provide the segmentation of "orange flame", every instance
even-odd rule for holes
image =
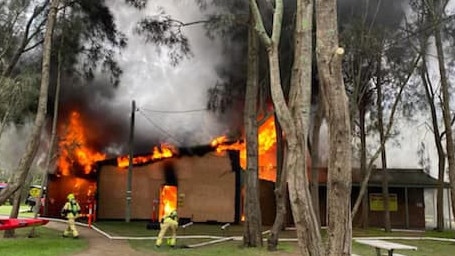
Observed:
[[[175,155],[177,151],[174,146],[167,144],[163,144],[159,147],[154,147],[151,155],[133,157],[133,165],[142,164],[150,162],[154,160],[160,159],[169,158]],[[124,168],[129,166],[129,156],[119,156],[121,157],[117,157],[117,166],[121,168]]]
[[[159,215],[159,221],[163,217],[168,214],[172,211],[177,209],[177,186],[168,185],[164,185],[161,190],[160,196]]]
[[[276,163],[275,156],[276,142],[276,138],[275,121],[273,116],[271,116],[260,126],[258,136],[258,143],[259,165],[259,178],[264,180],[275,181],[276,179]],[[237,142],[229,144],[227,136],[221,136],[212,140],[211,145],[216,148],[216,151],[220,153],[227,150],[240,150],[240,164],[243,169],[246,169],[246,147],[245,143],[237,141]]]
[[[87,135],[79,112],[73,111],[70,116],[69,125],[60,128],[63,133],[62,138],[59,142],[59,151],[60,149],[57,165],[62,175],[70,175],[71,169],[74,165],[78,165],[82,167],[85,174],[89,174],[92,170],[92,166],[96,161],[100,161],[106,159],[106,155],[98,152],[96,152],[89,147],[87,139]]]

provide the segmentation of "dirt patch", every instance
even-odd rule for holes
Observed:
[[[79,253],[73,254],[73,256],[91,256],[112,255],[135,256],[140,256],[151,255],[133,250],[129,245],[128,241],[124,240],[112,240],[102,235],[96,231],[92,229],[85,227],[78,226],[77,227],[81,237],[88,240],[89,244],[88,249],[83,251]],[[55,229],[60,230],[63,234],[63,230],[66,228],[66,224],[62,222],[58,222],[50,221],[46,226],[46,227]]]

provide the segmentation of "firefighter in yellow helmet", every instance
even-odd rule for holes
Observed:
[[[79,204],[76,200],[74,194],[70,193],[67,197],[67,201],[61,211],[62,216],[67,218],[67,228],[64,230],[63,237],[67,237],[71,234],[74,238],[78,238],[79,234],[76,228],[75,221],[79,216],[81,211],[80,205]]]
[[[160,226],[160,231],[158,235],[158,237],[156,241],[156,246],[159,247],[161,246],[163,238],[167,231],[168,230],[172,231],[171,232],[171,237],[167,239],[167,244],[172,247],[174,247],[176,243],[176,234],[178,226],[178,216],[177,211],[173,210],[167,215],[162,218]]]

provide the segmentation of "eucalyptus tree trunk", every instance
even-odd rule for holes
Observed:
[[[319,207],[320,203],[319,192],[319,170],[320,166],[319,159],[319,146],[320,128],[321,128],[324,116],[324,106],[322,102],[321,94],[319,94],[319,103],[317,111],[313,123],[312,135],[311,140],[311,178],[310,187],[313,205],[316,217],[318,222],[318,226],[321,226],[321,219]]]
[[[278,121],[275,125],[277,140],[276,144],[277,152],[277,168],[277,176],[275,184],[276,213],[274,222],[270,230],[270,234],[267,240],[267,249],[270,251],[275,251],[277,250],[279,235],[280,231],[284,228],[285,224],[285,218],[287,211],[286,203],[288,198],[287,193],[287,176],[285,172],[283,166],[283,154],[284,156],[283,147],[284,143],[281,128]]]
[[[301,252],[304,252],[303,247],[305,244],[309,255],[324,255],[319,223],[315,209],[319,205],[314,205],[310,191],[308,176],[307,172],[309,165],[308,141],[310,113],[311,109],[311,101],[313,41],[313,0],[298,0],[296,4],[296,16],[294,38],[294,54],[291,78],[291,84],[289,96],[289,104],[292,116],[294,121],[297,140],[297,144],[298,168],[288,173],[288,184],[292,211],[297,228],[297,235],[299,239],[304,241],[301,245]]]
[[[11,183],[4,189],[0,193],[0,205],[2,205],[7,199],[10,196],[21,188],[29,172],[30,167],[39,146],[39,141],[43,126],[44,126],[47,110],[48,92],[49,84],[50,64],[52,44],[52,35],[58,9],[59,0],[52,0],[51,5],[46,24],[46,28],[44,36],[43,51],[42,70],[40,91],[39,95],[37,111],[33,128],[24,153],[20,159],[17,169],[12,176]]]
[[[57,128],[59,108],[59,104],[61,84],[61,79],[63,62],[62,49],[63,51],[62,45],[64,45],[64,38],[65,40],[63,30],[61,34],[60,47],[58,48],[57,61],[57,78],[55,92],[55,96],[54,100],[52,122],[51,133],[48,151],[46,158],[46,162],[44,170],[42,175],[41,188],[36,205],[33,209],[34,209],[34,219],[38,218],[42,206],[42,200],[45,188],[47,187],[49,173],[53,173],[52,171],[55,167],[52,168],[52,162],[55,156],[56,149],[57,133]],[[36,237],[35,227],[34,225],[30,230],[28,237]],[[65,18],[65,9],[63,9],[63,18]]]
[[[306,141],[307,131],[305,131],[305,116],[310,113],[305,113],[303,106],[298,104],[304,101],[303,94],[303,82],[311,82],[302,80],[303,75],[302,71],[295,71],[298,76],[296,78],[299,83],[291,83],[291,87],[297,86],[299,88],[293,88],[295,98],[290,97],[289,101],[293,103],[293,111],[288,107],[284,95],[281,83],[281,78],[279,62],[279,50],[278,46],[280,38],[283,12],[283,1],[279,0],[275,1],[275,9],[273,15],[273,22],[271,36],[268,35],[264,27],[261,15],[257,4],[255,0],[250,0],[250,4],[255,22],[255,28],[258,35],[265,47],[268,55],[271,94],[273,103],[277,118],[286,137],[286,151],[285,165],[282,172],[288,175],[287,182],[288,182],[291,207],[297,232],[300,251],[302,255],[323,255],[323,246],[318,224],[312,207],[311,200],[306,172]],[[304,45],[305,41],[303,34],[311,31],[311,20],[303,20],[305,14],[309,15],[312,11],[311,5],[311,1],[300,1],[299,6],[297,13],[300,13],[301,22],[296,22],[298,33],[303,38],[297,38],[299,46],[295,46],[301,54],[306,47],[311,47],[311,43],[308,45]],[[302,68],[301,64],[303,65],[311,61],[311,53],[309,56],[299,55],[293,68]]]
[[[329,133],[329,146],[328,179],[327,183],[328,191],[328,245],[326,255],[335,256],[351,256],[351,250],[352,230],[351,213],[351,185],[352,181],[351,136],[348,100],[345,90],[342,73],[341,61],[345,50],[338,46],[337,6],[336,0],[316,0],[316,46],[318,69],[322,91],[326,102]]]
[[[21,196],[21,191],[19,190],[14,193],[12,203],[12,208],[9,217],[12,218],[17,218],[19,213],[20,208]],[[3,237],[6,238],[13,238],[15,235],[15,229],[8,229],[10,230],[5,230],[4,233]]]
[[[451,124],[450,100],[449,85],[445,63],[444,52],[441,33],[442,29],[441,23],[442,15],[444,12],[444,5],[442,0],[433,0],[431,3],[432,10],[430,11],[433,25],[433,33],[435,40],[441,86],[442,96],[442,112],[445,130],[446,132],[446,146],[448,162],[450,186],[451,186],[451,193],[452,211],[455,216],[455,149]]]
[[[382,183],[383,211],[384,211],[384,228],[386,232],[391,232],[391,225],[390,214],[389,201],[388,174],[387,166],[386,149],[386,145],[385,147],[386,139],[384,130],[383,113],[383,106],[382,108],[383,100],[382,83],[381,60],[382,54],[378,52],[377,67],[377,81],[376,85],[377,93],[377,99],[378,123],[378,127],[380,140],[381,146],[382,144],[381,151]]]
[[[426,33],[422,33],[419,39],[420,44],[418,49],[422,57],[422,63],[419,70],[419,74],[425,91],[425,95],[430,111],[434,141],[438,156],[438,177],[436,221],[436,231],[444,231],[444,199],[443,201],[446,158],[446,153],[442,141],[445,135],[445,132],[441,131],[439,125],[439,117],[436,105],[437,103],[438,96],[435,91],[430,76],[427,64],[427,55],[429,44],[429,37],[433,34],[431,30]],[[422,14],[419,17],[419,23],[420,27],[432,27],[433,18],[427,10],[427,8],[432,6],[424,5],[424,7],[420,10]]]
[[[258,83],[258,40],[253,28],[250,27],[248,37],[248,56],[247,85],[246,89],[244,118],[246,134],[247,169],[245,172],[245,183],[246,191],[244,205],[245,213],[245,217],[243,241],[244,246],[253,247],[262,246],[262,234],[261,230],[262,224],[259,195],[258,162],[258,124],[257,119],[258,97],[259,84]]]
[[[444,230],[444,220],[443,209],[444,203],[443,199],[444,187],[445,157],[445,153],[442,141],[443,136],[440,131],[437,112],[435,104],[435,95],[431,81],[429,76],[427,67],[425,54],[423,54],[422,61],[422,66],[420,69],[420,74],[422,82],[424,86],[425,91],[425,95],[430,109],[432,124],[433,135],[438,156],[438,177],[437,200],[437,224],[436,228],[439,232]]]
[[[359,113],[359,119],[360,141],[360,148],[359,152],[360,156],[360,169],[363,179],[367,174],[367,158],[366,135],[366,111],[365,106],[359,105],[358,109]],[[369,224],[369,215],[368,198],[368,190],[363,194],[362,205],[362,219],[361,224],[363,228],[368,228]],[[359,192],[360,194],[360,189]]]

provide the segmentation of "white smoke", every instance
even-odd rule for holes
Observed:
[[[24,153],[28,140],[23,138],[29,138],[33,128],[33,123],[30,119],[26,119],[23,124],[15,124],[11,123],[6,126],[3,131],[0,138],[0,179],[10,177],[12,172],[17,168],[20,158]],[[44,165],[45,156],[41,150],[37,154],[31,167],[32,172],[41,170],[40,166]]]
[[[178,146],[184,144],[208,144],[213,137],[222,135],[226,128],[218,121],[214,115],[205,110],[207,103],[207,90],[220,80],[214,69],[223,62],[221,44],[219,40],[212,40],[206,37],[204,27],[200,26],[183,27],[183,33],[188,37],[190,46],[193,56],[184,60],[176,66],[171,65],[165,49],[157,49],[154,45],[145,43],[142,37],[134,33],[136,23],[145,16],[153,16],[159,14],[161,8],[174,19],[187,23],[204,19],[204,16],[192,0],[184,1],[175,1],[161,0],[159,1],[151,1],[145,10],[137,10],[126,5],[121,1],[112,1],[109,5],[118,25],[119,30],[126,34],[128,39],[128,46],[118,56],[119,63],[124,72],[114,99],[108,101],[112,108],[119,109],[120,119],[127,121],[131,111],[131,102],[135,99],[138,110],[136,114],[135,132],[141,134],[141,138],[158,138],[163,142],[168,142]],[[168,113],[174,111],[183,113]],[[190,110],[198,111],[184,112]]]

